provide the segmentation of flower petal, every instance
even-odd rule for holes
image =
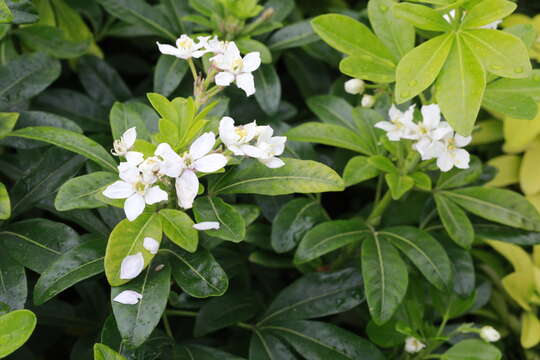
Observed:
[[[284,166],[285,164],[282,160],[276,157],[270,157],[272,158],[264,159],[259,159],[259,161],[269,168],[278,168]]]
[[[378,122],[374,125],[375,127],[383,130],[389,132],[387,131],[391,131],[395,129],[395,125],[391,122],[387,121],[382,121]]]
[[[454,165],[453,159],[451,155],[447,152],[443,152],[438,156],[437,161],[437,165],[441,171],[446,172],[450,170],[451,170]]]
[[[205,222],[201,222],[193,225],[193,228],[197,230],[216,230],[220,228],[220,223],[218,222],[212,221],[209,221]]]
[[[121,162],[118,167],[119,173],[119,178],[126,182],[133,184],[139,181],[140,177],[140,173],[138,168],[130,163],[126,162]]]
[[[114,301],[123,304],[130,305],[134,305],[138,303],[142,298],[143,296],[139,293],[135,291],[131,290],[124,290],[116,296],[113,300]]]
[[[144,156],[142,153],[133,151],[128,151],[125,156],[126,160],[130,165],[135,166],[136,166],[143,162],[144,158]]]
[[[160,245],[158,241],[153,238],[149,237],[145,237],[143,241],[143,247],[149,252],[154,255],[158,252],[159,248]]]
[[[258,52],[251,52],[246,55],[245,55],[243,59],[243,63],[242,72],[252,72],[258,69],[261,63],[260,53]]]
[[[427,127],[431,129],[432,129],[436,128],[439,124],[441,119],[440,108],[437,104],[432,104],[428,105],[422,106],[421,111],[423,119],[423,124]]]
[[[124,144],[128,149],[132,147],[134,145],[137,136],[136,127],[132,127],[128,129],[122,134],[121,139]]]
[[[215,142],[215,134],[212,132],[207,132],[203,134],[192,143],[190,147],[189,153],[194,160],[196,160],[202,157],[211,151],[214,146]]]
[[[221,154],[213,154],[207,155],[195,161],[193,167],[198,171],[205,173],[209,173],[214,172],[221,169],[226,165],[228,161],[227,157]]]
[[[144,258],[141,252],[137,252],[136,254],[127,256],[122,260],[120,271],[120,279],[132,279],[136,277],[141,273],[144,268]]]
[[[145,194],[144,197],[146,204],[150,204],[149,205],[168,200],[168,194],[158,186],[157,185],[148,189]]]
[[[245,91],[247,97],[248,96],[253,95],[255,92],[254,76],[250,73],[243,73],[236,76],[236,85],[241,89]]]
[[[466,169],[469,168],[470,156],[470,155],[466,150],[462,149],[457,149],[453,151],[454,165],[458,168],[462,169]]]
[[[471,136],[464,137],[456,133],[455,138],[455,142],[458,147],[462,147],[466,146],[471,142],[472,138]]]
[[[182,56],[182,52],[176,47],[171,45],[165,44],[161,44],[158,42],[155,43],[158,45],[159,50],[162,54],[171,55],[175,56],[180,57]]]
[[[193,171],[189,170],[184,170],[181,176],[177,178],[175,184],[179,206],[185,209],[189,209],[193,206],[193,202],[198,193],[199,185],[199,181],[196,175]]]
[[[215,81],[216,85],[223,86],[228,86],[233,82],[235,78],[233,74],[229,72],[225,71],[221,72],[219,72],[215,77]]]
[[[124,209],[127,219],[131,221],[135,220],[144,210],[145,206],[145,202],[144,197],[136,193],[135,193],[126,200],[124,204]]]
[[[129,183],[119,180],[110,185],[103,191],[103,195],[111,199],[124,199],[130,197],[133,193],[133,186]]]

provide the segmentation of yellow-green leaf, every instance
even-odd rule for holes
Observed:
[[[522,190],[526,195],[533,194],[540,192],[540,141],[536,141],[524,154],[522,160],[519,174],[520,184]]]
[[[536,346],[540,341],[540,322],[535,313],[531,311],[529,311],[522,314],[521,320],[522,324],[521,334],[521,338],[520,338],[522,346],[527,349]]]
[[[487,164],[496,168],[498,172],[494,178],[490,182],[486,184],[487,186],[500,187],[504,187],[513,184],[517,183],[519,180],[519,176],[521,160],[521,157],[516,155],[502,155],[489,160]]]

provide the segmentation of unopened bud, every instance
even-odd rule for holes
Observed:
[[[363,80],[359,79],[350,79],[344,83],[344,88],[347,93],[352,94],[354,95],[363,93],[365,89],[365,84]]]
[[[483,326],[480,330],[480,337],[484,340],[488,342],[495,342],[499,340],[500,339],[500,335],[498,331],[491,326]]]
[[[375,97],[371,95],[367,95],[367,94],[363,96],[361,102],[362,107],[371,108],[375,103]]]
[[[419,340],[414,337],[407,337],[405,341],[405,351],[408,353],[415,353],[419,352],[427,346]]]

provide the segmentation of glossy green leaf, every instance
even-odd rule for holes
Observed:
[[[279,321],[290,320],[298,320],[316,318],[339,313],[352,309],[365,300],[362,289],[362,278],[358,270],[351,268],[347,268],[339,271],[322,273],[310,273],[297,280],[280,292],[270,305],[265,313],[258,322],[257,326],[264,324],[271,324]]]
[[[66,38],[65,33],[60,29],[52,26],[42,25],[33,25],[18,29],[15,33],[21,40],[23,44],[34,50],[39,51],[60,59],[68,59],[78,57],[84,54],[87,50],[91,43],[89,38],[85,41],[76,42]]]
[[[448,32],[452,30],[451,24],[443,18],[443,16],[433,9],[427,6],[408,3],[399,3],[394,5],[392,9],[394,16],[407,21],[416,27],[423,30],[443,32]]]
[[[80,240],[78,235],[73,229],[62,223],[52,221],[44,219],[34,218],[36,219],[24,220],[11,224],[0,233],[0,239],[3,249],[7,250],[8,254],[19,263],[32,270],[38,273],[42,273],[48,267],[62,254],[80,244]]]
[[[178,346],[175,349],[175,355],[179,355],[178,360],[190,360],[194,359],[199,360],[245,360],[245,359],[217,349],[205,346],[192,344],[194,345],[190,345]],[[201,0],[197,0],[198,3]]]
[[[352,115],[353,108],[345,99],[331,95],[318,95],[307,99],[307,104],[310,110],[317,115],[317,116],[322,122],[335,125],[340,125],[356,132],[357,130]]]
[[[178,285],[187,293],[191,296],[198,298],[204,298],[212,296],[220,296],[224,294],[228,287],[228,279],[227,275],[219,264],[211,254],[206,249],[200,248],[194,254],[184,251],[177,247],[160,250],[168,255],[171,262],[173,277]]]
[[[94,360],[125,360],[125,358],[121,355],[104,344],[96,343],[93,348],[94,358]]]
[[[436,188],[440,189],[448,189],[461,187],[465,185],[469,184],[477,180],[481,176],[483,167],[481,162],[477,157],[472,157],[471,160],[470,165],[468,169],[461,169],[455,168],[447,172],[441,173],[437,182]]]
[[[4,0],[0,0],[0,23],[8,23],[12,21],[13,19],[13,15],[10,10],[8,6],[6,4]]]
[[[253,52],[259,52],[262,64],[272,64],[272,54],[269,48],[265,44],[261,42],[248,37],[244,37],[235,41],[241,53],[246,54]],[[270,25],[268,22],[267,24],[269,27]],[[256,91],[259,91],[258,87]]]
[[[274,252],[270,252],[261,250],[256,250],[250,254],[248,258],[249,262],[265,267],[270,268],[280,269],[295,268],[291,260],[288,256],[275,254]]]
[[[85,241],[80,245],[71,249],[58,257],[41,275],[34,288],[33,296],[34,304],[38,305],[42,304],[58,294],[79,282],[95,275],[99,274],[104,271],[103,265],[106,243],[104,239],[98,237]]]
[[[396,72],[396,87],[395,98],[397,103],[400,104],[412,98],[430,86],[435,80],[442,68],[449,54],[454,38],[454,34],[450,34],[440,35],[425,42],[408,53],[402,58],[397,67]]]
[[[31,98],[40,93],[59,77],[61,69],[60,62],[42,53],[33,53],[20,56],[7,64],[0,67],[0,108],[4,109],[18,104]]]
[[[282,50],[308,44],[317,40],[317,35],[314,33],[310,23],[307,19],[284,27],[272,34],[267,43],[269,49],[273,51]]]
[[[0,358],[3,358],[15,351],[25,343],[30,337],[36,325],[36,315],[32,312],[28,310],[17,310],[0,316],[0,338],[3,340],[0,344]]]
[[[42,126],[44,127],[29,127],[14,131],[8,136],[19,137],[29,139],[37,140],[49,143],[84,156],[105,168],[116,172],[116,162],[108,152],[100,145],[86,136],[67,130],[59,128]]]
[[[171,209],[162,209],[159,213],[163,227],[163,231],[168,238],[170,240],[179,246],[190,252],[195,252],[197,248],[199,239],[198,232],[193,227],[194,224],[192,220],[186,213],[179,210]]]
[[[459,360],[463,359],[478,360],[498,360],[502,359],[502,355],[499,349],[495,346],[478,339],[467,339],[461,341],[453,346],[440,357],[446,360]]]
[[[314,193],[332,191],[340,191],[344,188],[343,181],[335,171],[323,164],[313,161],[282,158],[286,165],[276,169],[271,169],[257,162],[251,162],[242,167],[238,167],[229,171],[215,182],[209,186],[209,192],[215,194],[252,193],[266,195],[282,195],[294,193]]]
[[[6,188],[4,184],[0,182],[0,220],[3,220],[8,219],[11,215],[11,202]]]
[[[154,73],[153,82],[153,92],[162,94],[164,96],[169,96],[177,89],[187,72],[188,68],[188,64],[185,60],[169,55],[161,55],[158,60]]]
[[[0,257],[0,277],[2,286],[0,288],[0,302],[6,304],[9,308],[9,310],[15,310],[24,308],[27,296],[27,283],[25,271],[23,266],[17,262],[11,257],[7,253],[3,253]]]
[[[390,190],[392,197],[392,199],[396,200],[400,199],[403,195],[414,187],[415,182],[410,176],[406,175],[401,175],[397,173],[387,173],[385,177],[386,182]]]
[[[413,227],[407,226],[400,226],[398,227],[386,228],[378,232],[381,238],[389,241],[408,257],[411,262],[415,265],[426,278],[430,282],[439,289],[444,290],[450,283],[452,274],[450,261],[443,247],[429,233]]]
[[[344,127],[337,125],[314,122],[308,122],[293,128],[286,133],[287,138],[294,141],[312,142],[332,146],[338,147],[362,153],[365,153],[365,149],[362,145],[362,139],[354,132]]]
[[[66,211],[76,209],[89,209],[104,206],[103,203],[96,199],[95,195],[99,192],[101,192],[105,186],[113,183],[118,179],[118,175],[108,172],[104,172],[100,171],[70,179],[60,187],[55,199],[55,208],[60,211]]]
[[[306,198],[298,198],[292,200],[283,206],[279,211],[273,221],[271,239],[272,247],[276,252],[281,253],[287,252],[293,249],[299,242],[307,231],[315,225],[323,221],[328,220],[328,216],[319,202]]]
[[[471,29],[483,26],[504,18],[514,12],[517,6],[515,3],[505,0],[483,0],[466,12],[461,25],[464,29]]]
[[[384,62],[380,62],[380,60],[367,55],[353,55],[345,58],[340,62],[339,67],[340,71],[345,74],[354,78],[362,79],[382,83],[390,83],[395,81],[395,66],[392,64]]]
[[[254,327],[253,333],[250,340],[249,357],[250,360],[271,360],[275,359],[288,360],[298,360],[297,356],[292,351],[284,342],[274,335],[273,335],[268,331],[261,331]]]
[[[405,335],[400,333],[396,329],[396,322],[390,321],[380,326],[376,324],[371,320],[366,327],[366,331],[370,341],[381,347],[386,348],[397,346],[403,343],[405,339]]]
[[[406,265],[393,245],[387,240],[380,237],[377,233],[363,239],[361,255],[362,274],[364,281],[365,291],[370,313],[374,322],[380,326],[390,319],[403,299],[407,290],[408,282],[408,273]]]
[[[305,234],[300,243],[294,257],[294,262],[298,264],[305,263],[318,258],[328,253],[354,242],[358,242],[364,239],[370,231],[358,218],[351,220],[337,220],[325,222],[315,226]]]
[[[355,156],[348,161],[343,173],[343,178],[345,182],[345,186],[351,186],[373,178],[379,175],[380,171],[375,167],[368,162],[368,158],[364,156]]]
[[[0,113],[0,138],[2,138],[12,131],[16,124],[19,117],[19,113],[9,112],[2,112],[4,113]]]
[[[479,224],[474,224],[475,234],[483,238],[497,240],[524,246],[535,245],[540,244],[540,233],[535,231],[526,231],[508,227],[502,225],[490,223],[483,223]]]
[[[464,136],[468,136],[472,131],[478,115],[482,101],[486,84],[486,78],[482,65],[460,36],[457,36],[452,49],[437,81],[437,100],[446,119],[455,130],[455,131]]]
[[[475,29],[462,32],[461,35],[471,50],[483,64],[486,71],[502,77],[515,78],[525,78],[529,76],[532,68],[528,55],[528,51],[524,43],[517,37],[511,34],[500,31],[485,29]]]
[[[261,212],[260,208],[256,205],[252,204],[236,204],[232,206],[234,206],[236,210],[240,213],[244,220],[246,224],[246,227],[250,225],[260,216]]]
[[[468,249],[470,248],[474,240],[474,235],[475,235],[473,227],[468,217],[463,210],[452,201],[443,195],[437,193],[435,196],[435,200],[439,216],[448,234],[452,239],[455,242],[462,247]]]
[[[130,128],[135,127],[137,132],[137,139],[150,140],[150,135],[147,128],[146,120],[143,116],[143,108],[147,106],[136,102],[124,103],[115,102],[111,109],[110,116],[109,116],[112,133],[114,139],[120,139],[124,132]]]
[[[245,230],[246,226],[243,218],[239,212],[232,206],[228,204],[218,197],[200,197],[195,200],[193,207],[195,218],[198,223],[211,221],[212,222],[219,222],[219,229],[215,230],[207,230],[206,233],[211,236],[235,242],[239,242],[243,240],[245,236]]]
[[[384,120],[383,116],[378,112],[372,109],[370,109],[355,107],[352,113],[354,121],[358,130],[359,135],[362,139],[362,144],[365,148],[366,153],[370,155],[375,155],[380,153],[379,138],[383,131],[374,127],[377,122]]]
[[[120,279],[120,272],[121,264],[125,257],[134,255],[140,252],[144,258],[144,265],[147,266],[151,261],[154,255],[144,248],[143,244],[146,237],[152,238],[158,242],[161,242],[162,236],[162,228],[160,216],[157,214],[148,214],[144,213],[131,222],[127,218],[117,224],[111,233],[107,245],[104,265],[107,279],[112,286],[119,286],[128,282],[130,279]]]
[[[111,298],[113,311],[119,331],[123,339],[133,346],[137,347],[143,344],[150,335],[159,322],[162,314],[165,310],[170,290],[171,266],[168,264],[162,264],[158,261],[151,264],[137,279],[123,286],[111,288]],[[122,304],[113,300],[118,294],[126,290],[130,290],[138,292],[142,297],[137,304]]]
[[[532,204],[522,196],[509,190],[480,187],[468,187],[470,188],[459,189],[443,192],[443,194],[451,199],[466,210],[485,219],[506,225],[532,231],[540,231],[540,216]]]
[[[255,93],[255,97],[262,110],[269,116],[275,115],[278,111],[281,98],[282,89],[280,80],[274,67],[272,64],[262,64],[253,74],[257,90]]]

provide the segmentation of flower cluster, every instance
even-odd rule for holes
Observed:
[[[454,132],[451,126],[446,122],[441,120],[440,107],[436,104],[422,106],[421,110],[423,121],[419,123],[413,122],[413,117],[415,109],[414,105],[410,106],[405,112],[400,111],[396,106],[392,105],[389,111],[389,117],[390,121],[382,121],[375,124],[375,127],[379,128],[387,132],[388,139],[392,141],[398,141],[402,139],[414,140],[413,148],[421,155],[422,160],[436,159],[437,166],[444,172],[451,170],[454,166],[458,168],[465,169],[469,167],[470,156],[468,152],[462,148],[470,143],[471,137],[464,137]]]
[[[157,43],[159,49],[161,53],[175,56],[179,58],[191,61],[191,58],[199,58],[205,54],[210,53],[215,55],[209,59],[215,73],[214,78],[216,85],[223,87],[229,86],[233,82],[249,96],[255,93],[254,79],[252,72],[258,69],[261,63],[260,52],[251,52],[242,57],[236,43],[232,41],[229,42],[221,41],[215,36],[198,37],[198,42],[196,42],[188,36],[184,34],[177,39],[175,46]]]

